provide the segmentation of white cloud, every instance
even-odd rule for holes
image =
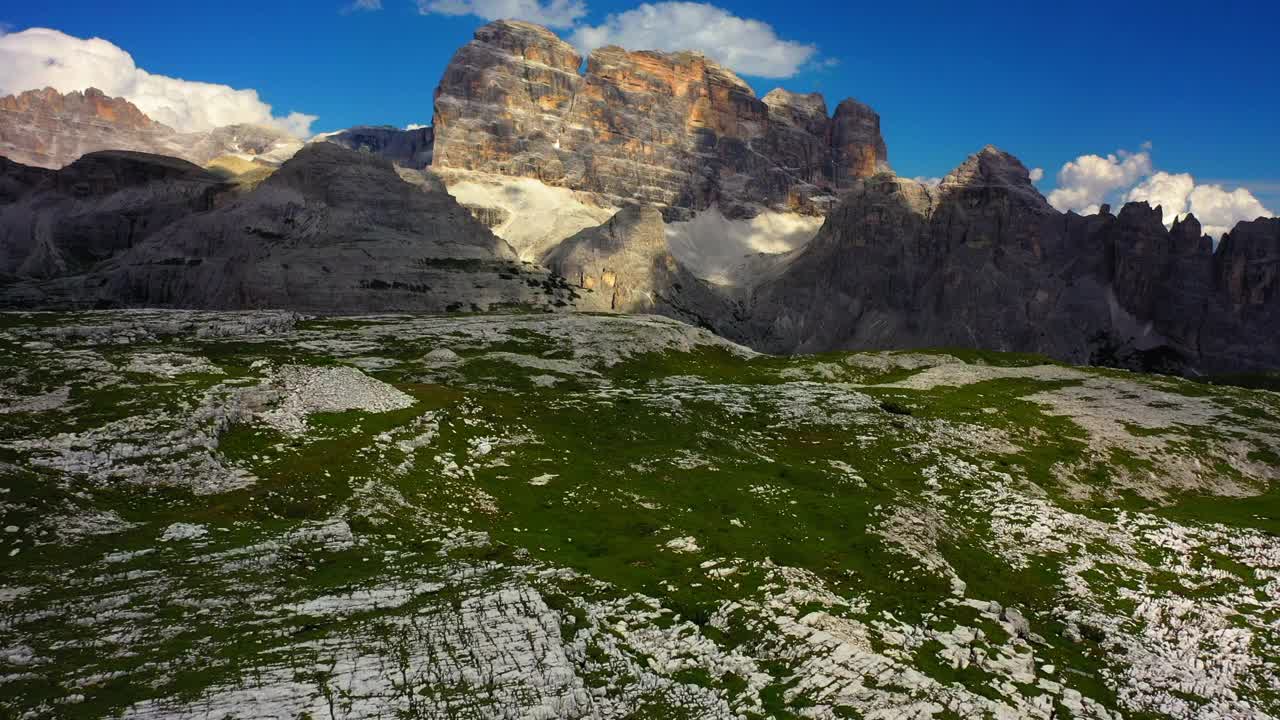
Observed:
[[[628,11],[609,15],[601,25],[577,27],[569,41],[584,51],[608,45],[616,45],[635,50],[657,50],[664,51],[697,50],[737,72],[761,77],[780,78],[794,76],[817,52],[816,46],[780,39],[770,25],[761,21],[741,18],[721,8],[709,4],[688,2],[644,3]]]
[[[1176,174],[1157,172],[1125,194],[1125,201],[1145,201],[1152,207],[1162,207],[1165,226],[1171,226],[1174,220],[1193,214],[1202,225],[1203,232],[1217,239],[1228,232],[1239,222],[1273,215],[1248,189],[1240,188],[1229,191],[1220,185],[1213,184],[1197,185],[1192,175],[1186,173]]]
[[[406,126],[404,131],[410,131],[422,129],[429,127],[429,125],[412,123]]]
[[[1220,184],[1197,184],[1192,174],[1154,171],[1150,152],[1151,144],[1147,142],[1140,153],[1119,152],[1107,156],[1085,155],[1065,164],[1058,175],[1058,186],[1048,197],[1050,203],[1061,211],[1074,210],[1085,215],[1098,213],[1103,202],[1146,202],[1152,207],[1161,207],[1164,225],[1171,227],[1174,221],[1192,214],[1199,220],[1205,233],[1217,239],[1240,222],[1274,215],[1246,188],[1228,190]]]
[[[197,131],[230,124],[244,123],[276,127],[304,138],[316,116],[293,112],[284,117],[274,116],[270,105],[262,101],[254,89],[235,89],[225,85],[190,81],[149,73],[137,67],[131,55],[114,44],[100,38],[80,39],[52,29],[33,28],[21,32],[0,35],[0,96],[49,86],[63,93],[96,87],[108,95],[125,97],[153,119],[181,131]]]
[[[1141,178],[1150,174],[1153,168],[1149,151],[1130,153],[1122,150],[1104,157],[1096,155],[1083,155],[1065,164],[1059,172],[1057,178],[1057,187],[1047,198],[1051,205],[1061,211],[1074,210],[1078,212],[1085,211],[1101,204],[1115,191],[1132,186]]]
[[[509,19],[522,20],[554,28],[569,28],[587,14],[587,5],[580,0],[418,0],[418,7],[421,14],[474,15],[488,20]]]
[[[1188,173],[1173,174],[1161,171],[1153,174],[1145,180],[1128,191],[1124,198],[1126,202],[1145,201],[1152,207],[1161,207],[1166,225],[1171,225],[1174,219],[1185,215],[1189,196],[1196,186],[1193,177]]]
[[[1045,173],[1043,168],[1038,167],[1031,170],[1029,174],[1031,182],[1036,183],[1040,182],[1044,177]]]
[[[1215,238],[1219,238],[1233,228],[1238,222],[1273,216],[1272,212],[1262,205],[1260,201],[1246,189],[1238,188],[1232,191],[1228,191],[1220,185],[1199,185],[1189,194],[1189,210],[1202,224],[1204,231]]]
[[[355,0],[345,8],[345,12],[372,11],[377,11],[383,9],[382,0]]]

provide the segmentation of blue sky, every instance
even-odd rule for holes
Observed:
[[[1030,167],[1045,168],[1044,190],[1053,189],[1058,168],[1079,155],[1139,151],[1149,141],[1152,170],[1193,174],[1196,182],[1246,187],[1271,210],[1280,211],[1280,104],[1274,30],[1280,26],[1280,2],[1179,3],[1175,2],[887,2],[842,4],[804,0],[714,3],[729,14],[769,24],[780,42],[815,49],[792,77],[769,79],[743,74],[760,95],[773,87],[823,92],[832,108],[841,97],[854,96],[879,110],[894,169],[906,176],[940,176],[988,142],[1015,153]],[[49,27],[80,38],[102,37],[131,54],[138,67],[155,74],[253,89],[280,114],[294,110],[318,116],[315,131],[361,124],[430,123],[433,90],[453,51],[486,21],[473,15],[421,14],[417,0],[382,0],[379,11],[352,10],[337,0],[227,0],[217,3],[59,1],[0,5],[0,20],[12,34],[31,27]],[[574,25],[597,25],[639,3],[594,0],[542,0],[579,9]],[[435,0],[464,11],[471,4],[530,9],[539,0]]]

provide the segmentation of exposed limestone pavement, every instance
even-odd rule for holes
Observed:
[[[928,352],[767,357],[673,320],[649,316],[523,314],[456,317],[389,315],[320,320],[285,313],[106,312],[0,314],[0,715],[29,718],[784,718],[1280,718],[1280,504],[1280,395],[1050,362],[1040,357]]]

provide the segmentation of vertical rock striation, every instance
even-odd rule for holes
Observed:
[[[821,96],[776,90],[761,98],[738,75],[695,52],[664,53],[605,47],[591,52],[581,75],[582,55],[544,27],[516,21],[496,21],[476,31],[475,39],[456,53],[436,90],[434,165],[440,169],[470,170],[534,178],[546,183],[601,194],[619,206],[634,202],[658,206],[668,219],[683,218],[717,204],[731,217],[752,216],[763,207],[821,213],[833,202],[833,194],[886,165],[887,152],[879,131],[879,116],[854,100],[842,102],[831,119]]]
[[[105,149],[147,151],[157,151],[169,136],[176,134],[173,129],[152,120],[131,103],[121,98],[111,98],[95,88],[62,94],[50,87],[0,98],[0,155],[23,164],[56,169],[68,165],[86,153]]]
[[[50,87],[0,98],[0,156],[25,165],[55,169],[67,166],[88,153],[109,150],[133,151],[178,157],[200,165],[226,155],[258,159],[277,166],[302,147],[303,142],[277,129],[243,124],[222,127],[203,132],[181,133],[151,119],[125,98],[109,97],[96,88],[62,94]]]
[[[651,312],[655,309],[662,284],[660,279],[676,268],[675,260],[668,251],[665,229],[661,213],[654,207],[632,206],[621,210],[601,226],[584,230],[565,240],[543,257],[543,264],[586,293],[578,304],[579,309],[623,312]]]

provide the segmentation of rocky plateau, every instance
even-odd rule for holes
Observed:
[[[119,311],[0,314],[0,715],[28,718],[633,718],[945,720],[949,718],[1252,720],[1280,717],[1280,495],[1280,396],[1267,392],[992,353],[848,353],[787,357],[762,355],[686,324],[655,316],[575,313],[305,317],[292,312]]]

